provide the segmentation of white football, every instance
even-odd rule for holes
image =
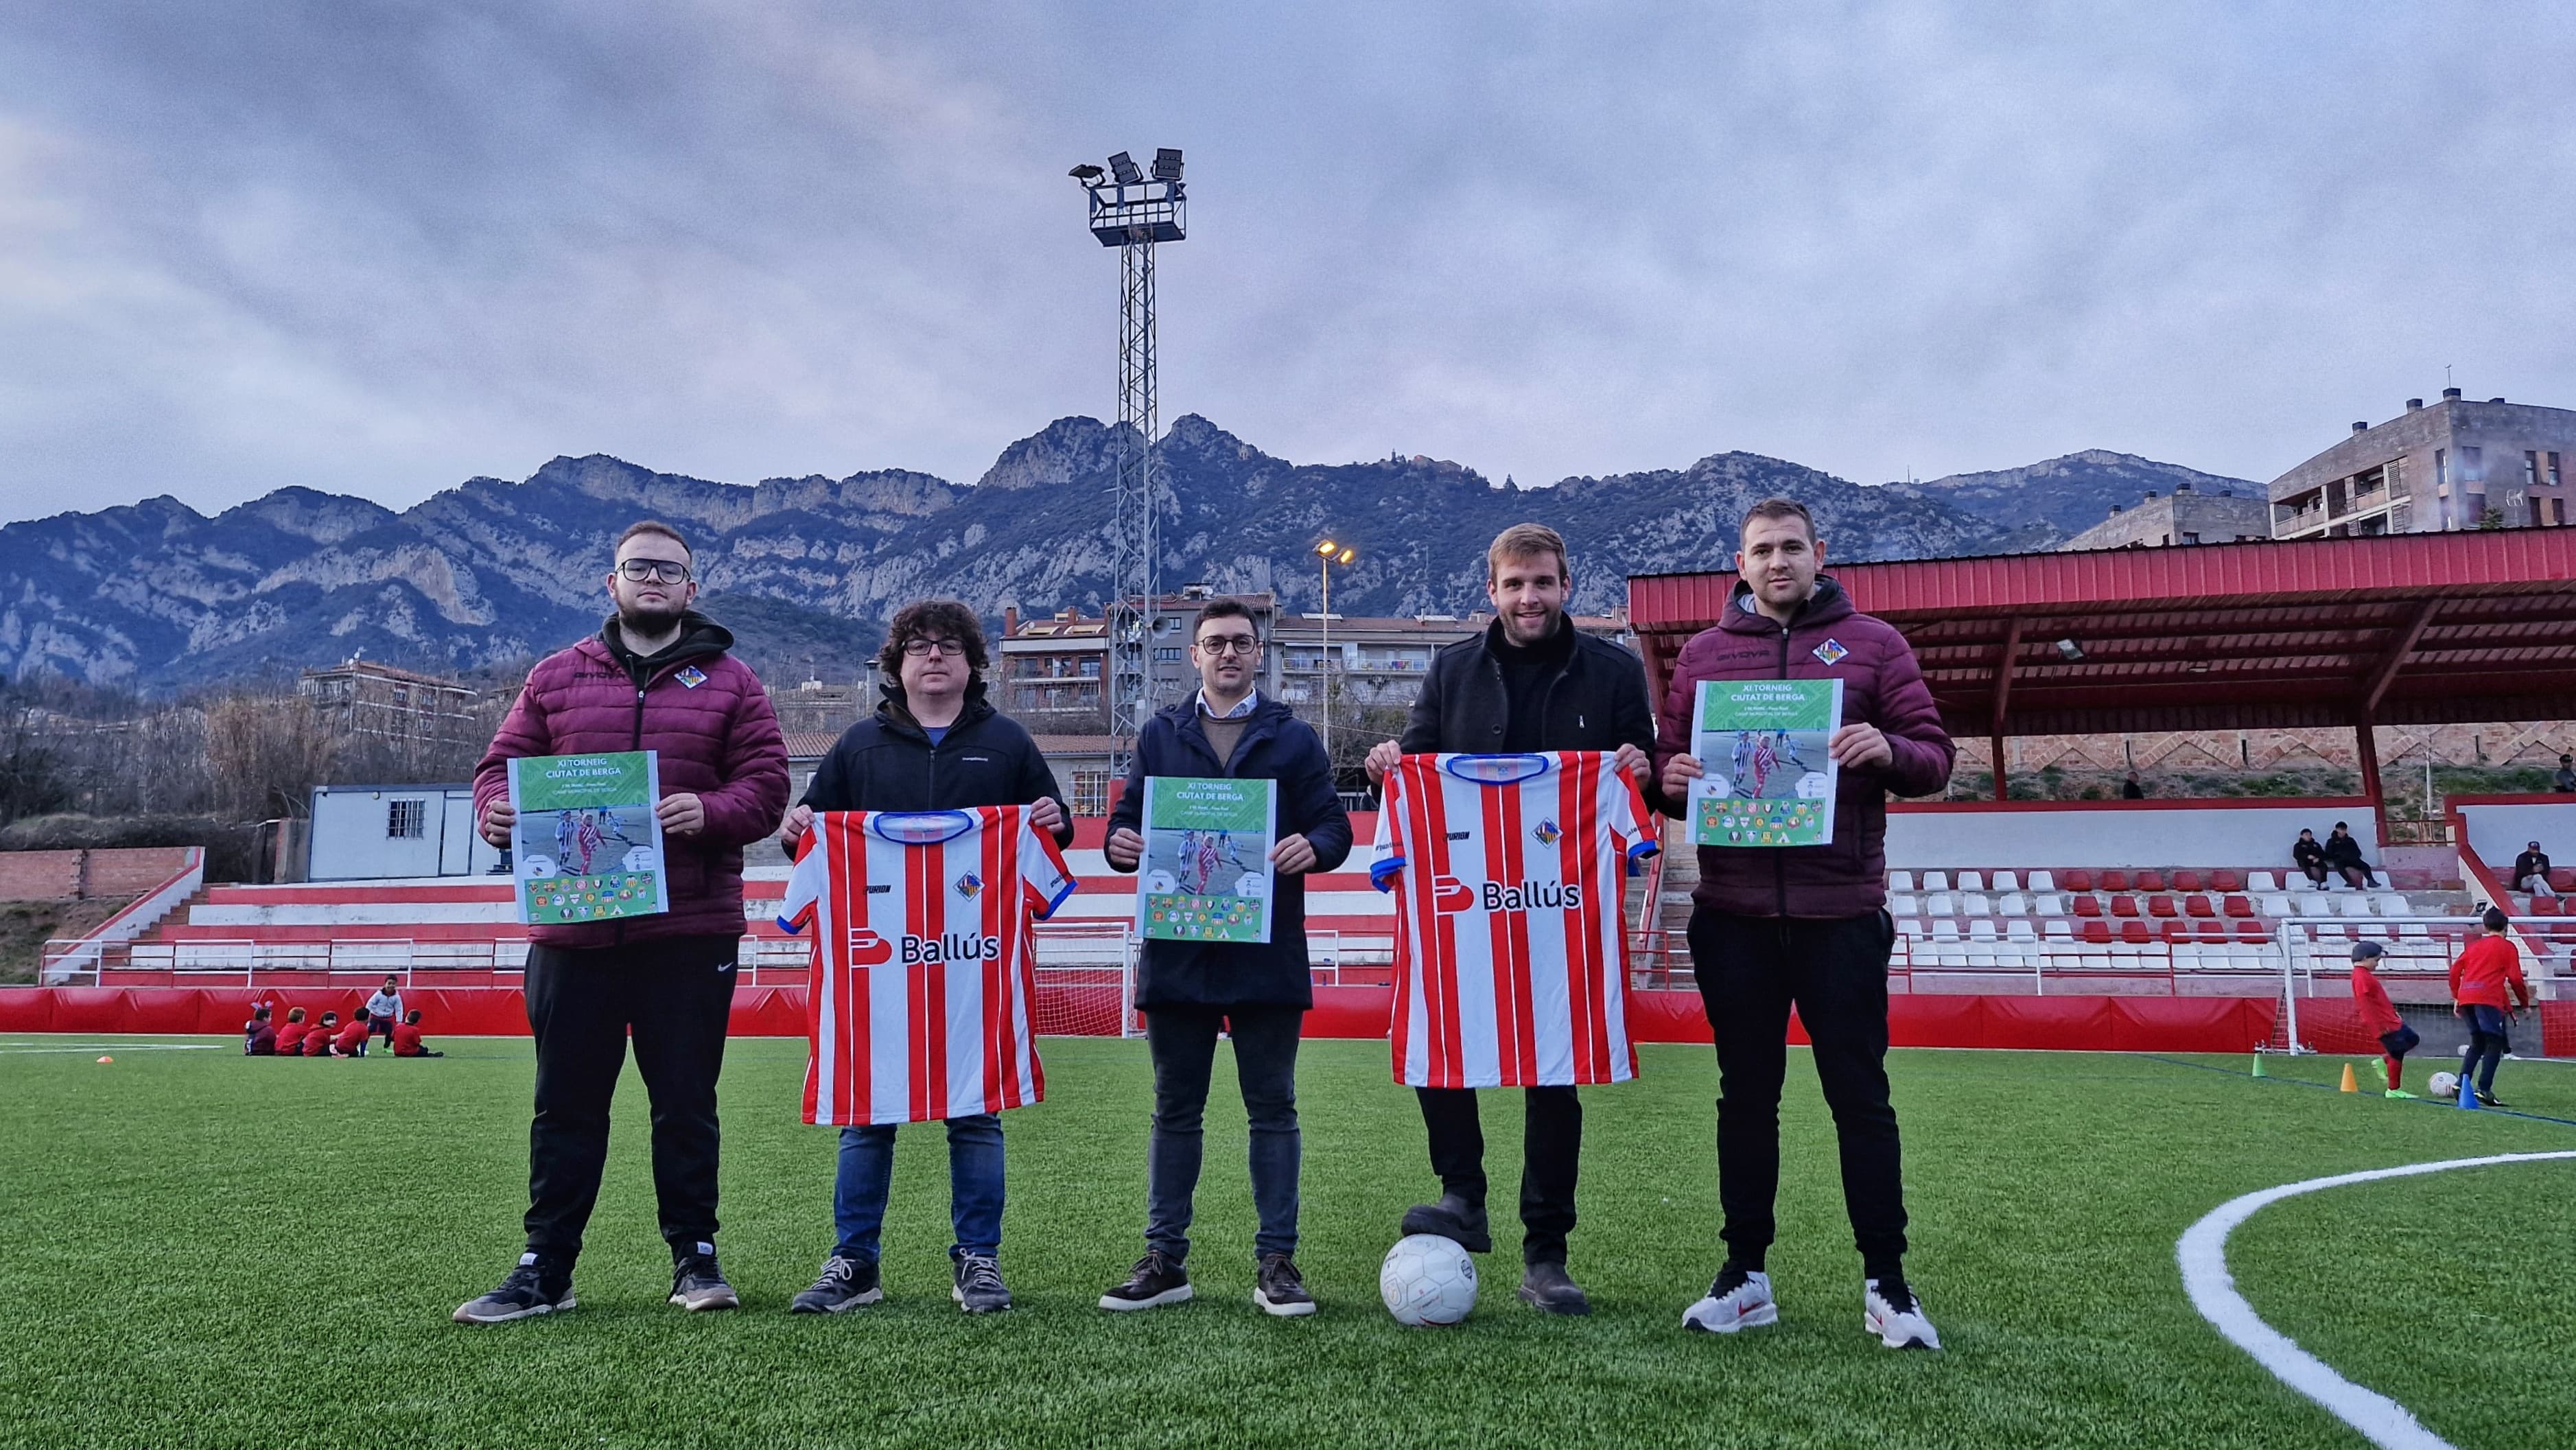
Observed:
[[[1442,1236],[1419,1234],[1400,1239],[1390,1250],[1381,1269],[1381,1297],[1394,1320],[1409,1326],[1445,1326],[1462,1322],[1473,1309],[1478,1292],[1477,1273],[1470,1254],[1456,1242]]]
[[[2456,1095],[2458,1080],[2457,1075],[2447,1070],[2433,1073],[2428,1082],[2428,1090],[2431,1096],[2438,1098],[2448,1098]]]

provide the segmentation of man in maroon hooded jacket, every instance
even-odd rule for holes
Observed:
[[[1704,769],[1688,751],[1696,687],[1705,680],[1842,679],[1844,722],[1826,746],[1840,767],[1831,844],[1805,847],[1701,848],[1688,941],[1721,1068],[1717,1147],[1726,1260],[1709,1294],[1685,1311],[1685,1328],[1725,1333],[1777,1321],[1763,1258],[1772,1239],[1779,1164],[1778,1103],[1786,1068],[1785,1027],[1793,1003],[1810,1039],[1822,1088],[1836,1123],[1846,1204],[1864,1264],[1864,1322],[1889,1347],[1939,1348],[1937,1335],[1904,1281],[1905,1227],[1898,1131],[1883,1062],[1888,1044],[1886,973],[1895,932],[1885,908],[1885,802],[1888,795],[1927,796],[1947,783],[1955,755],[1910,646],[1892,626],[1857,611],[1837,583],[1818,574],[1825,554],[1805,505],[1776,497],[1753,505],[1742,523],[1738,583],[1717,626],[1694,637],[1679,654],[1661,711],[1657,755],[1664,792],[1678,801]]]
[[[609,1139],[609,1107],[630,1032],[651,1108],[653,1169],[661,1229],[675,1259],[671,1301],[694,1311],[738,1306],[715,1258],[719,1133],[716,1096],[743,920],[743,847],[776,831],[786,804],[788,773],[783,739],[765,689],[752,670],[729,655],[730,633],[688,608],[696,594],[690,550],[675,528],[646,520],[620,537],[606,584],[616,611],[597,634],[538,663],[476,772],[475,800],[485,839],[506,848],[516,816],[507,796],[508,760],[535,756],[656,750],[669,912],[614,922],[532,927],[524,983],[537,1060],[525,1253],[498,1288],[455,1311],[458,1323],[497,1323],[573,1307],[571,1273],[598,1191]]]

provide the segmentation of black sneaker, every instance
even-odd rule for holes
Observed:
[[[883,1298],[878,1265],[838,1255],[827,1259],[818,1278],[811,1286],[794,1297],[789,1307],[789,1313],[838,1313],[879,1302]]]
[[[1587,1295],[1571,1278],[1562,1263],[1542,1262],[1528,1265],[1517,1295],[1525,1302],[1545,1313],[1572,1316],[1588,1315],[1591,1311]]]
[[[1116,1311],[1142,1310],[1179,1304],[1191,1300],[1194,1292],[1183,1265],[1170,1259],[1159,1250],[1150,1250],[1132,1266],[1129,1278],[1104,1293],[1097,1303],[1101,1309]]]
[[[1262,1257],[1259,1263],[1254,1301],[1265,1313],[1282,1317],[1310,1315],[1316,1312],[1316,1302],[1303,1284],[1302,1277],[1288,1255],[1275,1254]]]
[[[676,1258],[673,1271],[673,1285],[668,1301],[692,1312],[739,1308],[741,1300],[722,1274],[712,1244],[699,1242],[695,1249]]]
[[[1489,1253],[1492,1247],[1485,1209],[1481,1202],[1471,1202],[1461,1194],[1445,1192],[1435,1204],[1413,1206],[1403,1217],[1399,1231],[1406,1236],[1425,1234],[1448,1238],[1472,1253]]]
[[[1012,1305],[1011,1296],[999,1273],[997,1259],[981,1255],[961,1254],[956,1261],[952,1297],[965,1313],[976,1314],[1008,1310]]]
[[[2479,1089],[2475,1094],[2476,1100],[2479,1105],[2486,1108],[2506,1109],[2509,1105],[2504,1103],[2489,1092]]]
[[[493,1324],[576,1308],[569,1264],[543,1260],[533,1252],[525,1254],[494,1290],[456,1308],[452,1321],[462,1324]]]

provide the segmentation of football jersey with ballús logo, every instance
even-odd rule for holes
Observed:
[[[803,1121],[819,1124],[903,1123],[995,1112],[1042,1100],[1045,1083],[1030,1030],[1034,995],[1032,920],[1050,915],[1076,886],[1052,839],[1029,824],[1025,806],[923,812],[818,814],[805,836],[779,912],[782,928],[810,932],[813,948],[807,998],[810,1055],[803,1096]]]
[[[1397,896],[1392,1054],[1396,1080],[1411,1086],[1453,1088],[1567,1085],[1625,1081],[1636,1073],[1625,1017],[1626,938],[1621,908],[1624,872],[1658,848],[1643,798],[1607,753],[1564,752],[1545,755],[1407,755],[1385,777],[1371,865],[1372,882]]]

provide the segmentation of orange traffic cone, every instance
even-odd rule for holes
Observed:
[[[2347,1093],[2355,1093],[2359,1091],[2355,1070],[2348,1061],[2343,1067],[2340,1086],[2340,1091]]]

